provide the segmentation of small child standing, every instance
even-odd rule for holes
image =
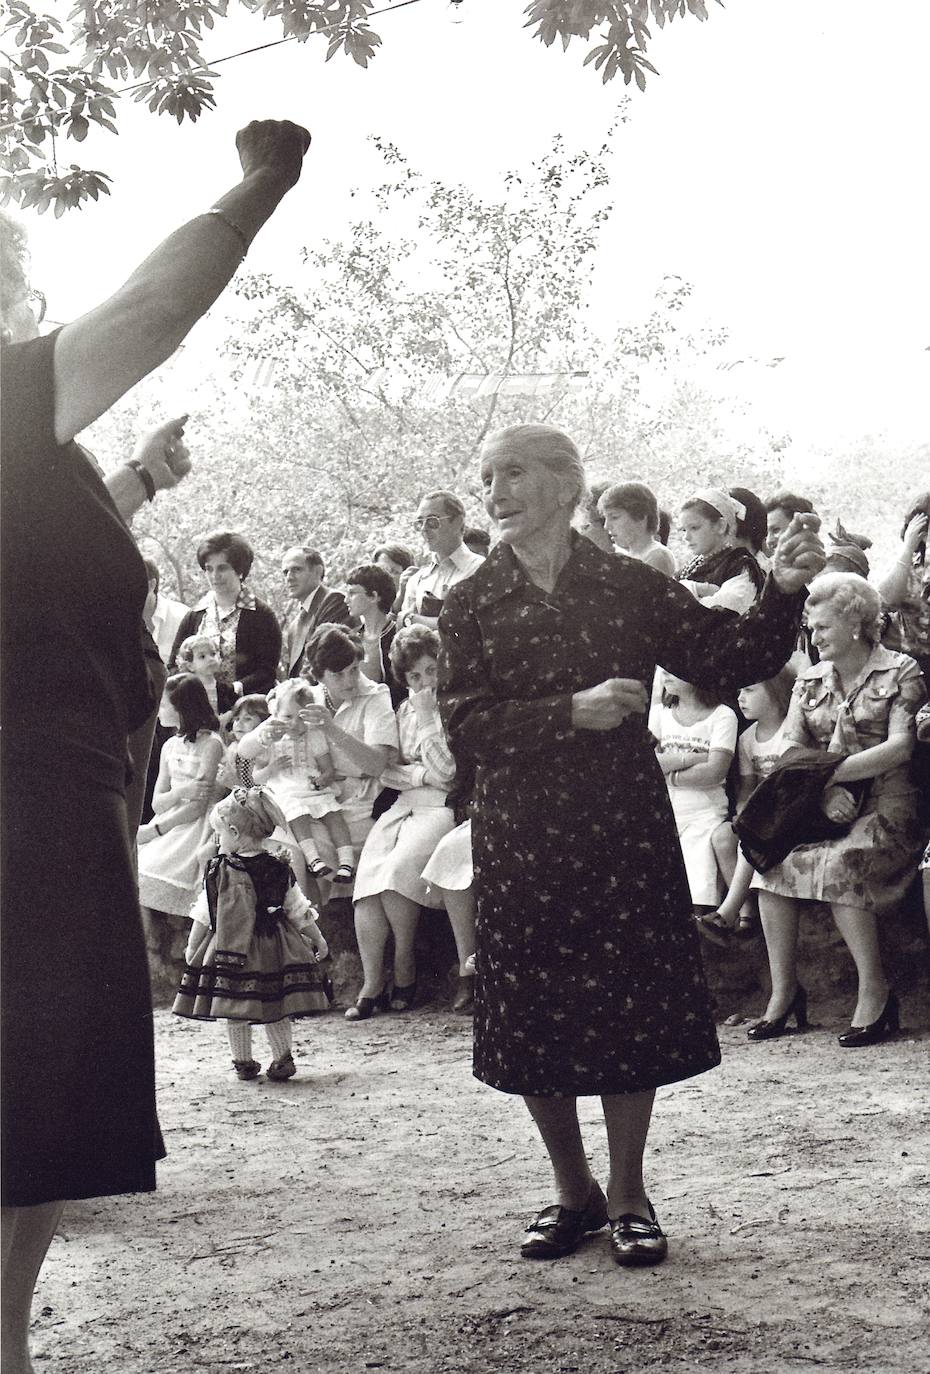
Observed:
[[[236,702],[235,692],[230,684],[216,681],[220,665],[218,647],[215,640],[208,635],[196,634],[187,637],[179,645],[176,656],[177,671],[195,674],[203,684],[209,701],[215,713],[220,716],[229,711]]]
[[[736,748],[737,722],[735,712],[692,684],[665,672],[661,703],[651,707],[648,727],[657,740],[657,757],[666,779],[688,877],[693,907],[714,910],[719,897],[720,877],[712,843],[713,833],[727,814],[727,801],[724,783]]]
[[[315,704],[309,683],[296,679],[289,679],[280,685],[271,696],[272,717],[240,739],[237,749],[238,757],[252,763],[258,777],[258,769],[270,795],[282,812],[287,824],[306,860],[309,873],[316,879],[328,876],[331,870],[321,857],[312,837],[312,821],[321,820],[336,850],[338,866],[332,880],[341,884],[351,883],[354,876],[354,852],[346,821],[332,786],[336,775],[323,731],[309,725],[302,715],[304,709]]]
[[[736,811],[740,810],[760,781],[770,773],[785,747],[783,731],[795,678],[793,670],[786,666],[772,679],[742,688],[737,696],[741,712],[751,723],[739,739],[737,749],[739,780]],[[754,911],[746,905],[754,870],[738,848],[732,825],[727,821],[714,836],[714,843],[718,860],[729,883],[727,895],[715,911],[697,916],[699,930],[713,943],[724,946],[731,935],[744,940],[756,934],[757,918]]]
[[[233,707],[228,720],[228,728],[233,738],[228,745],[216,781],[230,790],[237,786],[252,787],[254,780],[252,762],[239,757],[238,744],[245,735],[258,728],[271,715],[266,696],[259,694],[249,694],[240,698]]]
[[[296,886],[288,864],[260,849],[282,817],[260,788],[239,788],[213,808],[210,819],[217,836],[219,854],[208,863],[201,894],[191,912],[193,923],[185,955],[186,966],[173,1007],[176,1015],[198,1020],[226,1019],[235,1072],[243,1081],[257,1078],[262,1068],[252,1057],[252,1024],[263,1024],[274,1057],[265,1074],[271,1081],[285,1081],[297,1073],[292,1052],[291,1019],[327,1009],[331,1000],[330,984],[317,965],[328,956],[328,946],[318,926],[315,911]]]

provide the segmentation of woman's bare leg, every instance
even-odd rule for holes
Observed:
[[[449,919],[455,941],[459,965],[459,977],[469,976],[469,971],[465,968],[466,961],[475,951],[475,912],[476,908],[473,890],[470,886],[467,890],[440,889]]]
[[[420,910],[418,903],[391,889],[380,894],[380,899],[394,938],[394,987],[407,987],[416,982],[417,975],[416,970],[415,942]]]
[[[607,1192],[608,1202],[608,1215],[613,1218],[629,1213],[648,1218],[647,1197],[643,1180],[643,1156],[651,1118],[655,1094],[654,1090],[646,1090],[635,1093],[604,1095],[602,1100],[607,1130],[610,1164],[610,1175]]]
[[[33,1374],[28,1345],[31,1308],[36,1282],[58,1224],[64,1205],[60,1200],[35,1206],[2,1208],[0,1223],[2,1232],[2,1374]]]
[[[551,1161],[558,1201],[561,1206],[574,1210],[581,1210],[587,1203],[594,1180],[585,1151],[578,1120],[576,1098],[525,1096],[524,1101],[536,1125]]]
[[[879,1019],[890,991],[883,967],[878,937],[877,921],[873,912],[833,903],[832,911],[835,922],[855,962],[859,984],[857,1001],[851,1024],[861,1028]]]
[[[797,945],[800,914],[798,900],[760,889],[758,894],[761,920],[767,951],[772,983],[772,989],[763,1019],[770,1021],[784,1014],[791,1003],[797,988]]]
[[[377,997],[382,990],[384,982],[384,952],[390,929],[380,896],[369,896],[355,902],[354,915],[356,937],[363,966],[364,981],[359,995],[371,998]]]

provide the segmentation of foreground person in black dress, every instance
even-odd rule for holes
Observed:
[[[141,632],[147,573],[123,518],[177,479],[169,446],[143,463],[132,458],[105,484],[73,438],[173,351],[234,274],[249,242],[299,176],[310,135],[292,123],[253,122],[236,138],[244,175],[213,209],[181,226],[144,261],[114,296],[72,324],[39,339],[14,224],[4,220],[3,408],[3,876],[2,1015],[3,1173],[2,1333],[4,1374],[29,1374],[28,1325],[33,1288],[65,1200],[153,1189],[156,1161],[164,1153],[156,1115],[151,1001],[126,810],[127,734],[143,724],[153,707]],[[61,569],[68,569],[68,595],[62,596]]]
[[[489,438],[480,461],[486,508],[501,541],[476,573],[450,591],[441,618],[440,709],[458,766],[476,769],[473,843],[477,905],[475,1076],[494,1087],[523,1096],[552,1161],[557,1199],[530,1226],[521,1251],[526,1258],[558,1257],[574,1250],[584,1234],[610,1224],[613,1255],[620,1264],[656,1263],[668,1247],[643,1186],[642,1159],[656,1088],[708,1070],[720,1060],[673,817],[646,727],[647,690],[656,665],[722,694],[774,675],[794,647],[806,583],[824,564],[815,516],[798,517],[779,542],[772,573],[757,606],[744,616],[703,607],[689,592],[636,559],[604,553],[571,529],[572,514],[585,486],[578,450],[567,436],[548,426],[522,424]],[[609,1143],[610,1175],[606,1198],[591,1173],[578,1124],[576,1096],[601,1095]]]

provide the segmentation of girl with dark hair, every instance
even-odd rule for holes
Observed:
[[[681,530],[694,557],[676,573],[677,580],[682,583],[707,607],[730,609],[743,614],[755,604],[764,582],[764,574],[754,556],[745,548],[735,543],[739,520],[746,518],[746,509],[742,503],[714,487],[697,491],[681,508]]]
[[[721,878],[712,842],[714,832],[727,815],[725,781],[735,752],[737,737],[737,719],[735,713],[708,690],[665,672],[663,676],[662,703],[650,710],[649,728],[657,742],[656,754],[667,785],[695,911],[715,909],[721,892]]]
[[[262,1066],[252,1058],[251,1024],[263,1024],[274,1057],[265,1074],[271,1081],[285,1081],[297,1073],[292,1054],[291,1019],[328,1009],[331,999],[329,983],[317,966],[328,956],[328,947],[317,923],[317,912],[300,892],[287,863],[262,850],[262,844],[284,820],[274,801],[259,788],[239,788],[213,808],[209,821],[216,835],[219,853],[207,865],[203,888],[190,914],[193,923],[185,955],[185,969],[172,1011],[178,1015],[197,1020],[226,1019],[236,1077],[247,1081],[259,1076]]]
[[[926,676],[930,677],[930,564],[927,560],[927,536],[930,525],[930,492],[920,492],[910,501],[904,519],[901,535],[902,545],[895,564],[878,586],[878,590],[891,614],[887,617],[882,639],[886,647],[909,655],[914,658]]]
[[[614,545],[621,551],[655,568],[667,576],[674,576],[676,569],[675,559],[668,549],[655,537],[659,527],[659,512],[656,499],[649,487],[637,482],[630,482],[607,487],[598,499],[598,508],[604,520],[605,527]]]
[[[139,893],[146,923],[154,919],[152,913],[168,913],[186,917],[197,892],[200,877],[198,851],[206,836],[206,818],[224,751],[218,720],[210,705],[202,681],[193,674],[180,674],[170,677],[166,685],[166,701],[176,720],[176,734],[164,744],[153,800],[153,820],[138,830]]]

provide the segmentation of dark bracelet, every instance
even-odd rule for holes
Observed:
[[[163,834],[157,822],[153,822],[153,826],[156,833],[160,838]]]
[[[156,493],[156,489],[153,477],[149,471],[137,459],[131,458],[126,460],[126,464],[137,476],[141,482],[146,494],[146,498],[149,502],[153,501]]]

